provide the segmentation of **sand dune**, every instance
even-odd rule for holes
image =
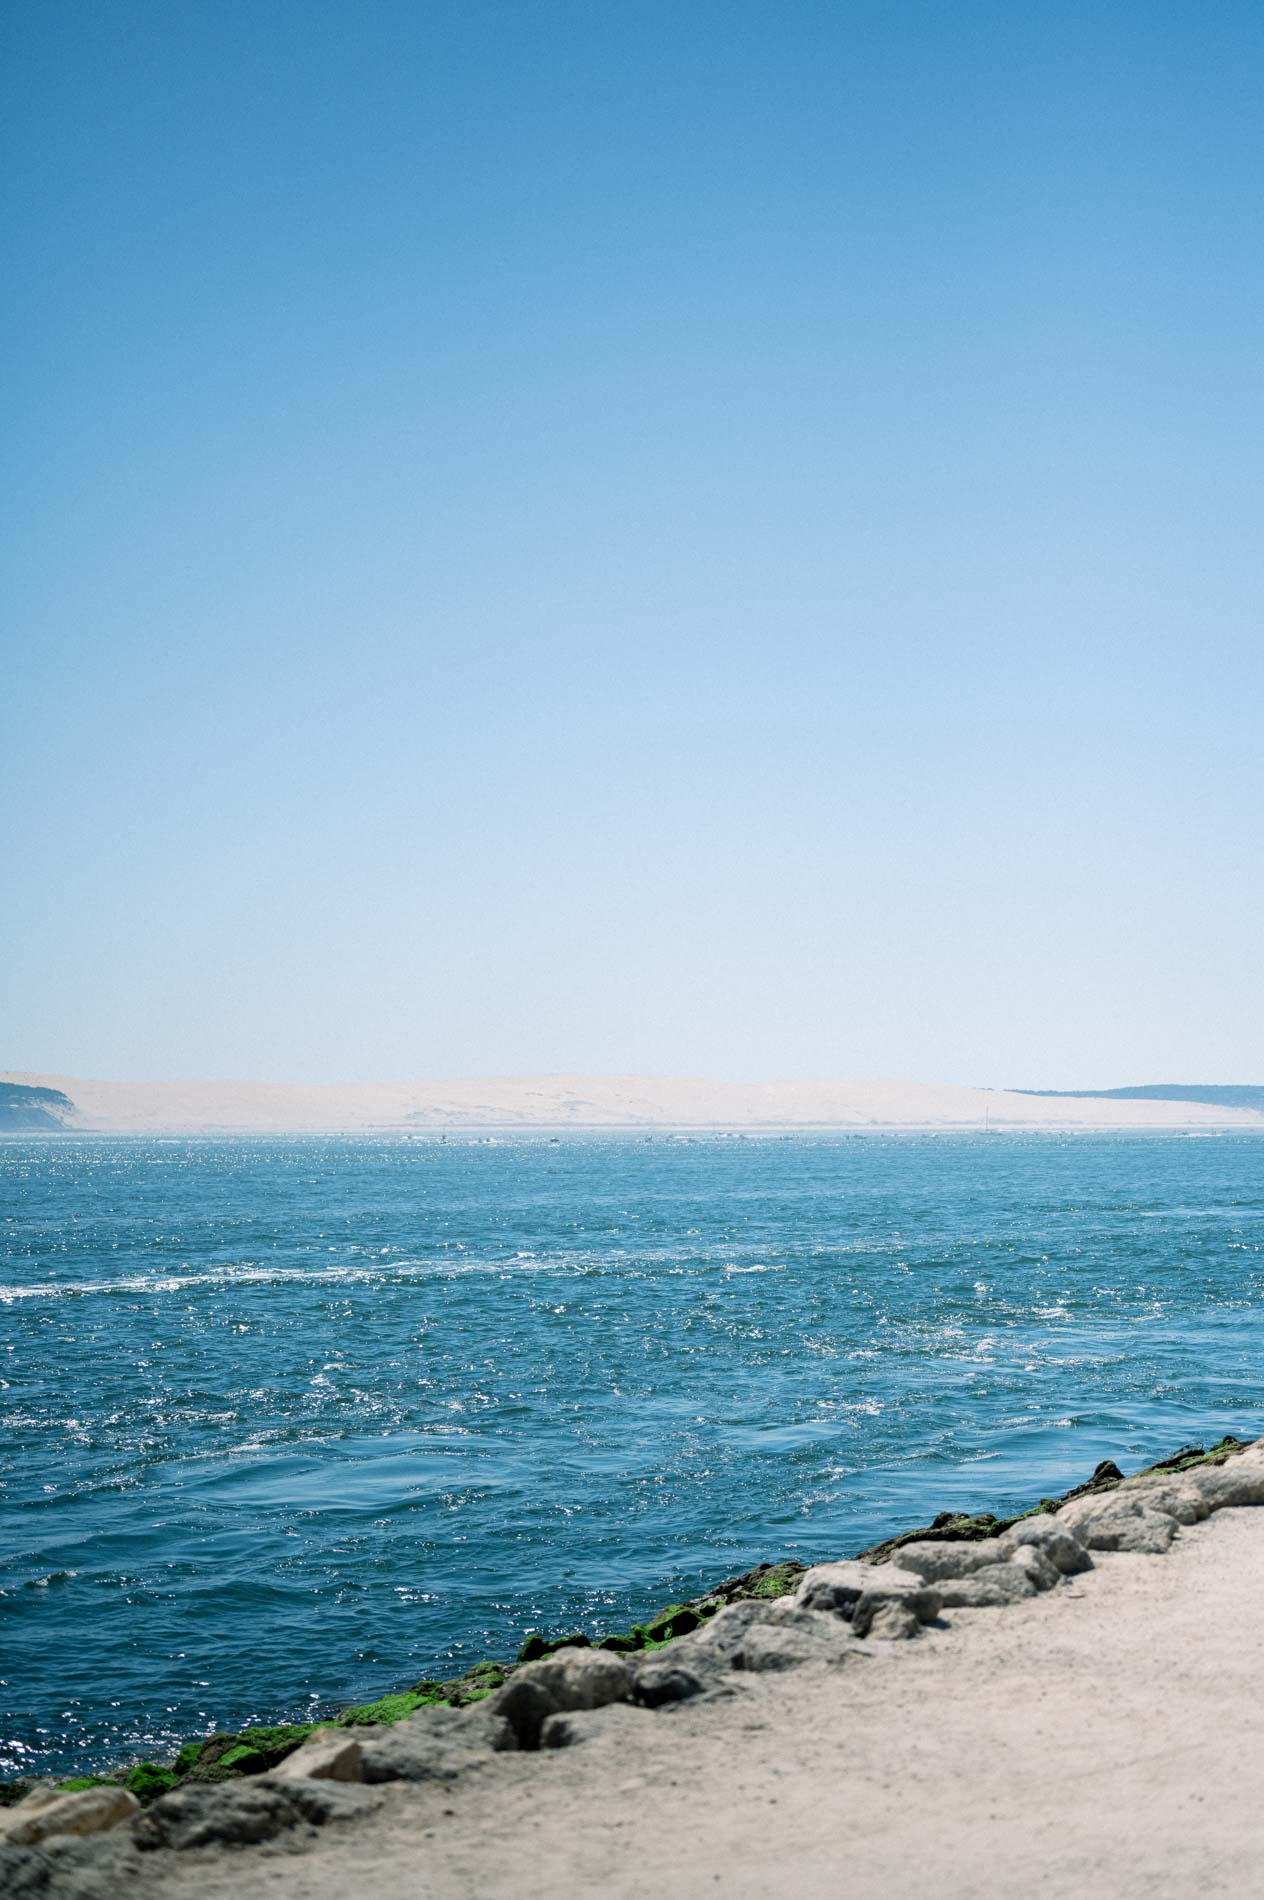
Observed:
[[[76,1104],[71,1126],[86,1131],[129,1133],[334,1132],[476,1128],[716,1128],[959,1129],[1096,1130],[1264,1130],[1264,1113],[1188,1103],[1029,1096],[1005,1091],[888,1081],[800,1081],[728,1083],[693,1077],[563,1075],[314,1086],[231,1081],[121,1082],[12,1072],[0,1080],[60,1089]]]

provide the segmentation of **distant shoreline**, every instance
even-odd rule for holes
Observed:
[[[1179,1124],[1156,1127],[1144,1124],[1104,1127],[1051,1123],[989,1129],[979,1124],[788,1124],[747,1125],[737,1129],[719,1124],[658,1125],[648,1130],[644,1124],[566,1124],[474,1123],[418,1129],[391,1124],[338,1127],[165,1126],[148,1129],[119,1129],[79,1126],[54,1129],[0,1130],[0,1141],[98,1139],[126,1141],[167,1140],[350,1140],[395,1139],[429,1145],[511,1137],[544,1141],[592,1137],[674,1141],[684,1145],[701,1139],[760,1140],[819,1136],[861,1140],[894,1137],[950,1139],[970,1135],[996,1139],[1042,1137],[1207,1139],[1264,1136],[1264,1126],[1225,1125],[1202,1127]]]
[[[25,1133],[56,1132],[157,1135],[495,1135],[532,1132],[553,1138],[569,1131],[674,1136],[1016,1132],[1264,1132],[1264,1111],[1250,1106],[1115,1093],[1075,1096],[879,1080],[728,1083],[696,1077],[554,1075],[315,1086],[227,1081],[124,1082],[11,1072],[0,1076],[0,1131]]]

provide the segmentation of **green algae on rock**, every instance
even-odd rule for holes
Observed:
[[[305,1739],[316,1725],[312,1723],[252,1726],[238,1732],[218,1731],[202,1743],[189,1767],[181,1775],[179,1765],[187,1750],[182,1750],[173,1769],[177,1777],[201,1781],[215,1781],[263,1773],[277,1765]]]
[[[128,1791],[135,1795],[143,1807],[178,1785],[180,1778],[173,1769],[149,1762],[141,1762],[130,1771],[124,1784]]]
[[[342,1711],[336,1719],[339,1726],[389,1726],[404,1720],[424,1707],[445,1704],[446,1698],[441,1694],[421,1693],[405,1691],[387,1694],[370,1704],[355,1705]]]

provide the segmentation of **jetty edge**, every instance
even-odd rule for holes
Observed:
[[[455,1685],[426,1684],[345,1711],[333,1723],[277,1725],[192,1741],[169,1763],[140,1763],[108,1775],[8,1783],[0,1824],[0,1891],[17,1896],[117,1892],[124,1858],[166,1850],[242,1844],[293,1835],[362,1813],[374,1801],[373,1782],[453,1780],[496,1752],[564,1747],[581,1740],[614,1704],[659,1711],[696,1698],[733,1692],[735,1674],[849,1660],[868,1644],[915,1637],[953,1608],[1004,1608],[1092,1568],[1094,1551],[1166,1552],[1181,1530],[1221,1508],[1264,1504],[1264,1442],[1226,1438],[1209,1449],[1190,1446],[1128,1477],[1106,1460],[1084,1484],[1012,1518],[945,1513],[850,1560],[812,1565],[762,1564],[688,1604],[674,1605],[634,1631],[596,1643],[584,1636],[529,1637],[514,1664],[480,1663]]]

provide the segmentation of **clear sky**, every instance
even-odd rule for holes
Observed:
[[[1057,1086],[1262,1079],[1264,11],[1254,0],[985,4],[978,0],[557,0],[49,0],[5,12],[3,591],[0,1067],[118,1076],[331,1080],[575,1070],[916,1079]]]

